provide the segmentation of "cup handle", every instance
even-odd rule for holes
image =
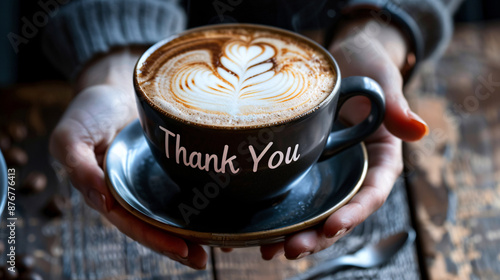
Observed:
[[[323,151],[318,161],[325,160],[345,149],[350,147],[360,142],[376,131],[383,121],[385,114],[385,99],[383,91],[378,83],[372,79],[367,77],[354,76],[342,79],[336,111],[334,118],[337,120],[339,110],[348,99],[355,96],[365,96],[371,101],[371,110],[369,116],[360,123],[354,126],[335,131],[330,133]]]

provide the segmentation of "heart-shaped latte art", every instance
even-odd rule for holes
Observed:
[[[222,27],[218,29],[208,29],[191,33],[172,40],[159,47],[144,60],[139,63],[136,72],[136,82],[150,103],[168,115],[187,122],[210,126],[234,128],[239,127],[255,127],[287,121],[317,109],[322,101],[331,95],[334,88],[336,75],[330,60],[321,49],[295,36],[278,32],[270,32],[257,28],[227,29]]]
[[[239,41],[231,41],[224,46],[217,66],[204,62],[195,61],[184,65],[173,75],[170,81],[170,90],[176,101],[191,109],[218,114],[225,114],[233,116],[243,116],[253,114],[266,114],[296,107],[308,101],[302,98],[297,98],[305,92],[309,83],[306,75],[307,67],[291,67],[287,61],[276,67],[275,62],[278,50],[274,47],[264,42],[257,42],[251,43]],[[307,58],[293,53],[294,64],[299,64]],[[189,56],[203,56],[203,50],[199,55],[194,51],[184,55]]]

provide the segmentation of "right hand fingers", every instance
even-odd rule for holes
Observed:
[[[341,43],[338,47],[331,49],[331,51],[338,63],[342,73],[343,77],[354,76],[367,76],[377,81],[383,89],[386,97],[386,116],[384,120],[384,124],[392,134],[405,141],[412,141],[419,140],[428,133],[428,128],[424,121],[410,109],[407,101],[403,93],[403,81],[398,68],[392,61],[389,55],[377,41],[373,41],[361,48],[356,43],[354,38]],[[348,112],[356,112],[355,118],[364,115],[359,113],[360,109],[364,109],[367,113],[369,106],[366,101],[359,98],[354,98],[347,102],[343,107],[343,111]],[[354,120],[355,123],[360,120]]]

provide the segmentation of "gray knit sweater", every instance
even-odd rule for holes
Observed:
[[[85,63],[94,56],[100,53],[104,53],[114,47],[129,45],[150,45],[168,36],[179,32],[186,28],[187,16],[181,1],[173,0],[75,0],[65,5],[47,26],[44,38],[44,50],[53,64],[69,77],[74,77]],[[443,51],[450,39],[452,32],[452,21],[451,16],[461,0],[366,0],[362,1],[352,0],[350,1],[335,1],[345,5],[367,5],[384,6],[388,1],[402,9],[416,22],[423,41],[423,58],[428,58]],[[239,3],[246,0],[221,0],[212,2],[221,4],[213,6],[219,15],[225,16],[224,12],[229,12],[237,8],[232,4]],[[324,3],[328,0],[320,0]]]

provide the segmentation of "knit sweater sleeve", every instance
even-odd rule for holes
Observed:
[[[421,49],[421,60],[438,55],[443,52],[450,40],[453,32],[452,16],[458,7],[462,0],[348,0],[345,8],[352,10],[357,8],[364,9],[380,9],[388,11],[398,18],[403,18],[403,21],[412,21],[404,24],[413,27],[411,31],[414,38],[420,42],[412,42],[419,44]]]
[[[422,36],[423,54],[423,58],[429,58],[440,54],[444,51],[450,40],[453,32],[452,16],[462,1],[460,0],[389,0],[394,4],[399,6],[413,18],[419,27]]]
[[[44,32],[43,45],[44,51],[55,67],[70,78],[74,78],[85,63],[95,55],[106,52],[115,47],[130,45],[150,45],[162,39],[185,29],[186,21],[185,13],[175,0],[140,0],[78,0],[69,3],[60,10],[49,23]]]

